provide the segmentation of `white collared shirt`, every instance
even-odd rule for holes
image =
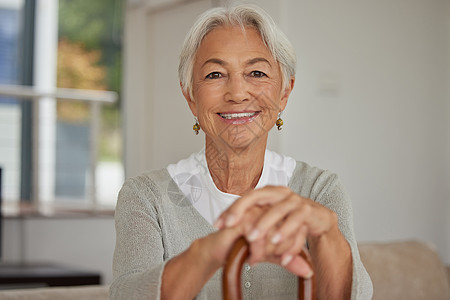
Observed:
[[[194,153],[189,157],[167,167],[168,172],[181,191],[193,205],[202,216],[211,224],[215,221],[217,217],[235,201],[240,196],[223,192],[216,187],[208,169],[204,149],[198,153]],[[265,153],[263,170],[260,178],[255,188],[261,188],[268,185],[283,186],[287,186],[296,166],[296,162],[293,158],[281,155],[267,149]]]

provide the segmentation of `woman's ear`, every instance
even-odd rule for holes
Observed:
[[[287,104],[288,99],[294,87],[295,83],[295,77],[293,76],[292,75],[289,81],[289,85],[284,88],[280,103],[280,109],[282,112],[285,108]]]
[[[196,109],[196,104],[193,98],[192,96],[191,98],[191,93],[183,87],[182,83],[180,81],[180,85],[183,95],[184,96],[191,111],[194,116],[197,116]]]

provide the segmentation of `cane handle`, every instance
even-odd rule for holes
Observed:
[[[245,238],[241,237],[234,244],[228,256],[223,272],[223,280],[222,284],[223,290],[223,300],[242,300],[241,283],[241,271],[244,263],[249,254],[249,246]],[[298,299],[303,300],[316,300],[315,281],[314,274],[310,279],[298,278]],[[307,249],[305,247],[300,254],[310,266],[312,269],[312,263],[310,255]]]

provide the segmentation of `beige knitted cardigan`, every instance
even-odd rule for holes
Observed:
[[[160,299],[161,279],[165,264],[169,259],[184,251],[194,240],[207,235],[215,230],[199,213],[183,195],[169,175],[166,169],[160,169],[129,179],[125,182],[119,194],[115,217],[117,235],[113,263],[114,280],[110,289],[110,299]],[[335,174],[298,161],[288,186],[302,196],[313,200],[336,212],[339,220],[339,227],[351,247],[353,262],[352,299],[372,299],[372,284],[369,276],[361,262],[354,235],[351,204],[343,188]],[[244,299],[295,299],[297,294],[297,280],[295,276],[277,265],[262,263],[250,268],[244,268],[242,272],[242,290]],[[221,299],[221,269],[206,284],[195,299]]]

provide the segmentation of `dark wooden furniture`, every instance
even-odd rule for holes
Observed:
[[[101,275],[96,272],[88,271],[62,266],[55,264],[14,264],[2,263],[0,266],[0,289],[36,287],[68,286],[87,285],[99,285],[101,280]]]

